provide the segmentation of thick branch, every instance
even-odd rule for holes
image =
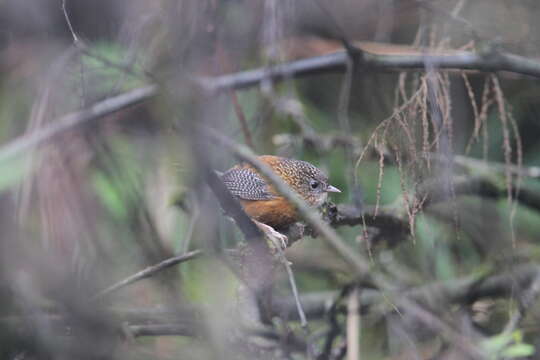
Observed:
[[[475,70],[488,72],[499,71],[506,71],[540,78],[540,62],[520,56],[502,52],[493,52],[485,55],[481,55],[470,52],[457,52],[450,54],[421,54],[395,55],[374,54],[362,51],[362,65],[367,68],[375,70],[395,71],[412,70],[424,70],[427,62],[437,68],[461,70]],[[266,68],[260,68],[212,78],[203,78],[199,79],[200,84],[209,91],[216,92],[231,88],[240,89],[256,86],[265,81],[278,81],[288,78],[295,78],[324,73],[339,73],[345,71],[348,57],[346,50],[334,53],[290,62]]]
[[[364,225],[379,228],[388,233],[400,234],[404,235],[409,233],[409,226],[408,222],[393,214],[382,211],[378,211],[376,216],[374,212],[370,211],[359,212],[356,208],[350,205],[342,204],[337,206],[337,213],[331,220],[331,225],[335,227],[346,225],[351,226]]]

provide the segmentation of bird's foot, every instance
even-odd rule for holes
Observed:
[[[253,221],[265,235],[268,240],[270,249],[273,253],[285,250],[288,245],[288,237],[285,235],[277,231],[272,227],[263,223],[257,221]]]

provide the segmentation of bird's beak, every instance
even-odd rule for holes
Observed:
[[[328,192],[329,192],[342,193],[340,192],[342,191],[337,188],[331,185],[328,185],[327,189],[325,190]]]

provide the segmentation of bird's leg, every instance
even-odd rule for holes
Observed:
[[[286,249],[288,245],[288,237],[285,235],[277,231],[272,227],[263,223],[253,220],[254,222],[265,235],[271,242],[270,246],[275,248],[279,247],[282,251]]]

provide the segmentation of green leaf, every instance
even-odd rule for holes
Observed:
[[[495,354],[501,351],[513,341],[513,338],[511,334],[507,334],[503,333],[489,338],[482,342],[482,347],[490,354]]]
[[[501,352],[501,356],[506,357],[513,358],[517,358],[530,356],[534,354],[535,352],[535,347],[529,344],[521,343],[519,344],[512,345],[506,348]]]
[[[29,171],[30,167],[30,163],[28,157],[18,158],[7,161],[0,163],[0,192],[8,189],[18,184],[22,181]]]
[[[113,183],[103,174],[98,172],[94,175],[93,182],[97,194],[107,209],[108,208],[112,214],[119,218],[125,218],[127,215],[127,210],[121,195],[117,190]]]

